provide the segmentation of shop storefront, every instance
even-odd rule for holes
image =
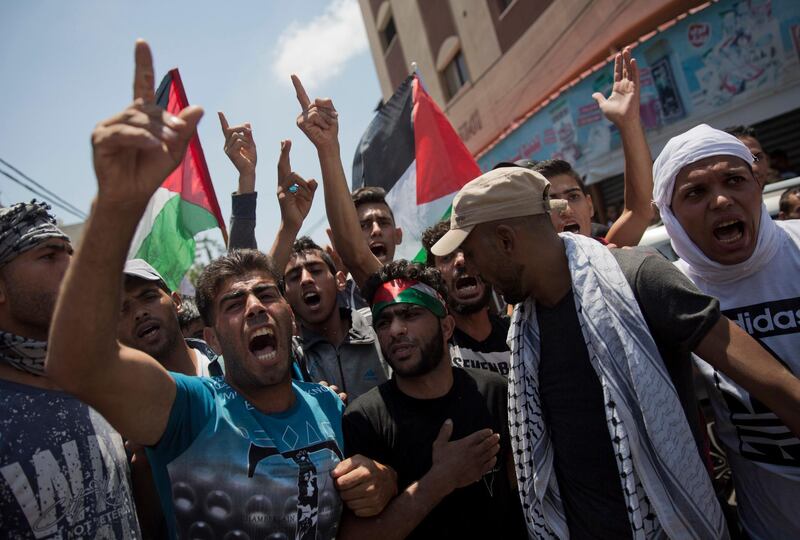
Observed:
[[[755,125],[765,151],[780,149],[787,153],[792,164],[800,164],[800,140],[795,131],[800,124],[800,3],[796,0],[720,0],[686,14],[639,40],[633,52],[641,71],[641,116],[654,158],[670,137],[702,122],[721,128],[736,124]],[[560,93],[534,109],[515,129],[477,158],[481,169],[488,170],[497,162],[526,158],[536,160],[559,158],[571,162],[591,188],[599,211],[606,205],[621,202],[624,164],[619,135],[610,122],[606,121],[591,96],[595,92],[610,93],[613,78],[613,61],[592,69]]]

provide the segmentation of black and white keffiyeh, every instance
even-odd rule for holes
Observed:
[[[26,251],[33,248],[44,240],[51,238],[58,238],[69,241],[69,237],[57,227],[55,218],[49,213],[50,207],[45,203],[33,200],[29,203],[18,203],[6,208],[0,208],[0,267]]]
[[[35,375],[42,376],[45,372],[45,361],[47,345],[47,341],[40,341],[18,336],[8,332],[0,331],[0,361],[4,362],[19,370]]]
[[[665,538],[719,539],[728,537],[725,521],[675,390],[629,284],[611,252],[593,239],[567,233],[561,235],[566,248],[578,316],[591,363],[602,385],[607,423],[615,454],[633,536],[637,539]],[[534,301],[530,298],[515,307],[509,334],[512,367],[509,376],[509,415],[511,439],[520,494],[530,538],[570,538],[553,464],[553,449],[542,411],[539,389],[540,338]]]

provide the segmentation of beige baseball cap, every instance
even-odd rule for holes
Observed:
[[[486,173],[466,184],[454,198],[450,223],[450,230],[430,249],[434,255],[443,256],[455,251],[467,237],[476,225],[487,222],[518,217],[541,214],[566,209],[567,201],[549,198],[550,183],[541,174],[522,167],[503,167]]]

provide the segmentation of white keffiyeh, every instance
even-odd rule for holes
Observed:
[[[628,511],[632,534],[635,539],[665,538],[717,539],[729,537],[724,519],[678,397],[629,284],[610,251],[594,240],[566,233],[561,235],[566,248],[578,317],[592,366],[600,381],[604,395],[606,418]],[[516,473],[529,536],[533,538],[570,538],[553,465],[553,450],[547,426],[543,417],[538,383],[540,340],[534,300],[529,299],[515,307],[509,337],[512,364],[509,380],[509,418]]]
[[[683,168],[704,158],[721,155],[735,156],[752,165],[754,159],[749,149],[733,135],[701,124],[669,140],[653,165],[654,189],[654,201],[657,205],[674,250],[681,260],[678,265],[696,284],[701,279],[717,283],[731,283],[751,275],[765,267],[777,252],[785,237],[785,233],[770,217],[766,207],[762,201],[757,242],[753,254],[746,260],[736,264],[724,264],[711,260],[689,237],[673,213],[671,208],[676,176]]]

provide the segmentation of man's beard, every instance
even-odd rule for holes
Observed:
[[[434,370],[442,361],[444,354],[444,345],[443,334],[440,323],[436,332],[432,339],[425,343],[420,345],[420,360],[416,365],[405,368],[398,369],[390,359],[385,350],[383,351],[384,357],[398,376],[406,378],[412,378],[426,375]]]
[[[491,287],[484,283],[484,293],[480,298],[467,302],[460,302],[451,295],[448,298],[448,306],[455,314],[462,315],[469,315],[484,310],[490,303],[492,291]]]

